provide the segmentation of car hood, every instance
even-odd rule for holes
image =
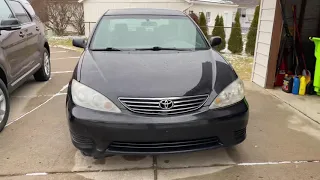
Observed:
[[[77,78],[80,82],[96,90],[110,99],[115,101],[119,97],[174,97],[200,95],[207,94],[215,97],[220,92],[228,85],[237,78],[237,77],[230,65],[216,52],[212,50],[194,51],[183,51],[179,52],[173,51],[130,51],[114,52],[92,51],[87,50],[83,55],[80,70],[80,77]]]

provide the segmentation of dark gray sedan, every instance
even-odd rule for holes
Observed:
[[[154,9],[122,9],[107,11],[101,18],[89,39],[75,39],[72,44],[85,49],[76,67],[68,88],[67,105],[67,116],[73,144],[85,155],[98,158],[114,154],[154,154],[187,152],[222,147],[233,146],[245,140],[248,120],[248,105],[244,95],[244,85],[227,61],[211,47],[221,44],[221,37],[212,37],[209,42],[199,28],[190,17],[179,11]]]

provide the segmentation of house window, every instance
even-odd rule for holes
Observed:
[[[208,25],[211,21],[211,12],[206,12],[206,17],[207,23]]]
[[[239,12],[241,17],[244,18],[247,16],[246,8],[242,8],[238,9],[238,11]]]
[[[229,20],[229,14],[230,13],[226,12],[224,14],[224,25],[226,25]]]
[[[211,21],[211,12],[207,12],[204,14],[206,19],[208,25]],[[203,12],[199,12],[199,19],[201,15],[201,13],[205,13]]]

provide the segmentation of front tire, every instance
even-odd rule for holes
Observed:
[[[51,73],[51,68],[50,55],[47,49],[45,47],[43,55],[43,63],[41,67],[34,75],[35,80],[38,81],[48,81],[50,79]]]
[[[0,133],[3,130],[8,120],[10,109],[9,94],[6,86],[2,80],[0,78]]]

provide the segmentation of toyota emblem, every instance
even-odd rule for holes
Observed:
[[[172,109],[174,106],[174,104],[172,100],[161,100],[159,103],[159,107],[162,109],[167,110]]]

